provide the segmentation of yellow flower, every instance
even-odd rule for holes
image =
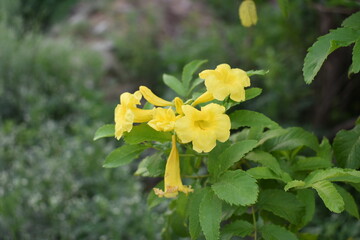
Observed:
[[[164,185],[165,193],[162,189],[154,188],[154,193],[160,197],[172,198],[177,196],[179,191],[183,192],[186,194],[193,191],[194,190],[190,188],[192,187],[183,186],[180,174],[180,170],[179,153],[176,146],[176,138],[174,134],[172,137],[172,148],[166,164],[164,179]]]
[[[216,140],[223,142],[229,138],[230,134],[230,128],[231,126],[230,119],[225,113],[224,115],[225,109],[224,107],[214,103],[212,103],[201,108],[201,111],[189,105],[184,105],[182,109],[185,115],[179,119],[175,123],[175,131],[182,143],[192,142],[194,150],[200,153],[203,152],[210,152],[216,145]]]
[[[140,123],[141,122],[146,122],[152,119],[153,110],[146,110],[138,109],[135,105],[139,105],[142,97],[141,92],[137,91],[133,94],[126,92],[120,95],[120,104],[117,105],[114,112],[115,130],[115,136],[119,141],[124,132],[130,132],[132,128],[134,122]]]
[[[253,25],[256,25],[257,21],[257,17],[256,8],[255,4],[253,0],[244,0],[241,4],[239,8],[239,15],[241,22],[244,27],[249,27]]]
[[[232,100],[239,102],[245,100],[245,91],[244,87],[250,86],[250,80],[246,72],[240,69],[236,68],[232,68],[227,64],[219,64],[215,70],[204,70],[199,74],[200,78],[204,79],[206,88],[208,93],[212,94],[213,98],[221,101],[225,99],[229,95]]]
[[[144,86],[140,86],[139,90],[140,90],[141,93],[147,101],[155,106],[170,106],[174,105],[172,103],[161,98],[157,96],[148,88]]]
[[[175,109],[176,107],[176,112],[181,115],[183,115],[182,107],[184,104],[182,100],[183,99],[181,99],[178,97],[177,97],[172,101],[174,101]]]
[[[153,115],[153,119],[148,122],[148,126],[149,125],[154,129],[158,131],[172,131],[174,128],[176,117],[175,118],[175,113],[171,108],[167,109],[161,108],[155,108],[154,111]]]

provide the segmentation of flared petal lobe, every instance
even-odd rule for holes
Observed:
[[[199,77],[205,80],[205,85],[207,89],[207,93],[203,94],[202,99],[205,96],[213,96],[213,98],[222,101],[227,97],[230,96],[231,99],[238,102],[245,100],[245,89],[243,88],[250,86],[250,80],[245,71],[237,68],[232,68],[227,64],[219,64],[215,70],[205,70],[200,73]],[[194,103],[200,102],[197,98]]]
[[[203,152],[210,152],[216,145],[216,140],[223,142],[229,138],[230,134],[230,128],[231,126],[230,119],[225,113],[224,115],[225,109],[224,107],[214,103],[212,103],[201,108],[201,112],[193,107],[188,105],[184,105],[183,108],[184,116],[177,120],[175,124],[175,131],[182,143],[192,142],[194,150],[200,153]]]
[[[179,154],[178,150],[176,146],[176,137],[174,134],[172,137],[172,148],[166,164],[164,179],[164,191],[160,189],[156,188],[154,188],[154,193],[160,197],[172,198],[177,196],[179,191],[184,193],[186,194],[193,191],[194,190],[190,188],[192,187],[183,186],[180,173],[180,169]]]

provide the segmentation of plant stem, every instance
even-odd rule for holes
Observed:
[[[253,219],[254,231],[254,240],[257,240],[257,231],[256,218],[254,208],[252,205],[252,215]]]

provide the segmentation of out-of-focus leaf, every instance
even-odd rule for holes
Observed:
[[[94,141],[99,139],[101,138],[110,137],[114,137],[115,133],[115,125],[113,124],[106,124],[97,129],[97,131],[96,131],[93,139]]]

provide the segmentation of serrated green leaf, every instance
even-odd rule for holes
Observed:
[[[277,180],[284,181],[281,177],[276,174],[270,169],[267,167],[255,167],[245,171],[249,174],[256,179],[273,179]]]
[[[217,176],[225,171],[229,168],[235,163],[241,159],[244,155],[250,151],[257,145],[257,141],[253,140],[246,140],[235,143],[227,148],[216,158],[216,156],[211,156],[213,157],[209,158],[208,164],[209,168],[209,172],[214,175]],[[209,153],[213,155],[216,153]]]
[[[266,167],[270,168],[273,172],[279,176],[283,176],[281,175],[285,172],[281,169],[280,165],[275,157],[269,153],[262,151],[257,150],[257,151],[250,152],[250,153],[246,155],[246,159],[259,163]]]
[[[128,164],[139,156],[141,152],[148,148],[142,145],[124,145],[120,147],[113,151],[107,156],[103,165],[104,168],[113,168],[121,166]]]
[[[224,173],[221,177],[219,181],[212,185],[212,188],[217,196],[221,199],[225,201],[230,204],[246,206],[252,204],[256,202],[259,190],[255,179],[253,178],[245,172],[241,170],[237,170],[235,171],[228,171]]]
[[[248,222],[243,220],[237,220],[235,221],[234,221],[229,224],[225,225],[221,233],[221,239],[224,240],[230,240],[233,236],[237,236],[244,237],[249,235],[253,232],[254,228],[254,226]]]
[[[96,131],[93,139],[94,141],[99,139],[101,138],[110,137],[114,137],[115,133],[115,125],[113,124],[106,124],[97,129],[97,131]]]
[[[206,240],[218,240],[220,235],[219,228],[220,230],[220,225],[222,213],[222,204],[220,199],[215,195],[211,189],[206,189],[206,192],[204,196],[201,201],[199,209],[199,215],[200,225],[203,232],[205,236]]]
[[[315,211],[315,198],[313,190],[309,189],[301,189],[297,191],[297,197],[303,204],[305,208],[304,211],[304,213],[301,219],[301,227],[306,226],[313,218]]]
[[[317,192],[320,197],[323,201],[326,207],[331,211],[336,213],[340,213],[345,210],[345,205],[343,200],[341,196],[338,192],[335,187],[331,182],[327,181],[320,181],[313,184],[312,183],[312,188],[314,188]]]
[[[263,236],[264,240],[298,240],[297,236],[293,233],[289,231],[282,227],[272,224],[266,224],[260,228],[260,232],[262,233],[262,238]]]
[[[351,16],[347,18],[343,21],[342,26],[345,27],[357,29],[360,29],[360,12],[358,12],[351,15]]]
[[[295,164],[291,168],[295,171],[308,171],[320,169],[324,168],[328,168],[332,166],[332,163],[325,159],[320,157],[307,157],[299,156],[296,160]]]
[[[293,128],[288,128],[286,133],[278,137],[270,139],[264,145],[266,149],[270,152],[274,151],[287,150],[292,150],[301,146],[306,146],[314,150],[314,151],[318,151],[319,149],[319,144],[316,136],[313,134],[299,127],[291,127]]]
[[[183,67],[182,77],[182,81],[183,85],[187,91],[189,89],[190,83],[191,80],[193,75],[200,66],[207,62],[207,60],[195,60],[185,65],[184,69]]]
[[[134,175],[148,177],[154,177],[163,176],[164,174],[165,165],[166,161],[162,158],[162,153],[158,152],[154,154],[143,159],[138,166],[138,167]]]
[[[262,93],[262,89],[261,88],[257,88],[253,87],[253,88],[246,89],[245,92],[245,101],[247,101],[254,98],[258,96]]]
[[[278,137],[288,132],[286,131],[288,130],[280,128],[278,129],[270,130],[263,132],[261,136],[260,137],[258,145],[260,145],[264,143],[268,140],[273,138]]]
[[[259,127],[273,129],[279,128],[279,125],[275,122],[271,120],[271,119],[260,113],[248,110],[239,110],[230,114],[231,123],[231,127],[232,129],[236,129],[240,127]]]
[[[199,210],[202,199],[206,193],[205,189],[196,189],[189,197],[189,208],[188,212],[189,218],[189,230],[191,238],[192,239],[198,239],[198,237],[201,232],[200,222],[199,217]]]
[[[217,172],[219,168],[218,165],[220,161],[220,159],[219,157],[225,150],[226,149],[231,146],[231,142],[229,141],[227,141],[223,143],[219,142],[216,146],[209,154],[208,164],[207,165],[209,173],[213,173]]]
[[[325,180],[332,181],[348,182],[355,183],[359,183],[360,181],[360,171],[349,169],[334,168],[330,168],[330,169],[321,170],[317,170],[312,172],[305,178],[304,182],[306,183],[306,187],[310,186],[314,183]]]
[[[289,5],[289,0],[279,0],[277,1],[280,7],[282,13],[284,17],[288,17]]]
[[[258,201],[257,205],[262,209],[269,211],[278,216],[288,221],[293,224],[297,225],[301,220],[302,215],[304,210],[304,206],[301,201],[298,200],[294,194],[280,190],[276,189],[263,190],[265,191],[260,192]]]
[[[344,202],[345,206],[345,211],[349,213],[351,215],[359,219],[359,213],[357,204],[355,201],[355,200],[351,194],[343,188],[336,184],[333,185],[337,188],[336,189],[341,196]]]
[[[360,38],[358,38],[355,42],[355,44],[353,48],[352,55],[352,62],[351,66],[349,70],[349,75],[351,74],[360,72]]]
[[[185,97],[186,93],[186,92],[181,82],[175,77],[171,75],[165,74],[163,74],[163,81],[164,83],[178,94],[183,97]]]
[[[305,182],[300,180],[294,180],[290,182],[289,182],[285,185],[284,190],[287,191],[292,188],[304,188],[305,186]]]
[[[255,75],[262,75],[262,76],[267,74],[269,71],[270,70],[250,70],[246,72],[249,77]]]
[[[349,130],[342,130],[338,132],[334,140],[333,146],[336,159],[337,163],[342,167],[351,168],[355,169],[360,168],[360,125],[356,125],[353,129]]]
[[[163,132],[157,131],[155,130],[145,123],[141,124],[133,127],[133,128],[130,133],[125,133],[124,135],[124,139],[127,144],[138,144],[142,142],[148,141],[169,142],[171,141],[171,133],[169,132]]]
[[[304,79],[307,84],[311,83],[328,55],[338,48],[340,47],[347,46],[353,43],[357,39],[359,34],[356,30],[349,28],[338,28],[323,36],[319,37],[317,41],[310,47],[304,61],[303,71]]]

